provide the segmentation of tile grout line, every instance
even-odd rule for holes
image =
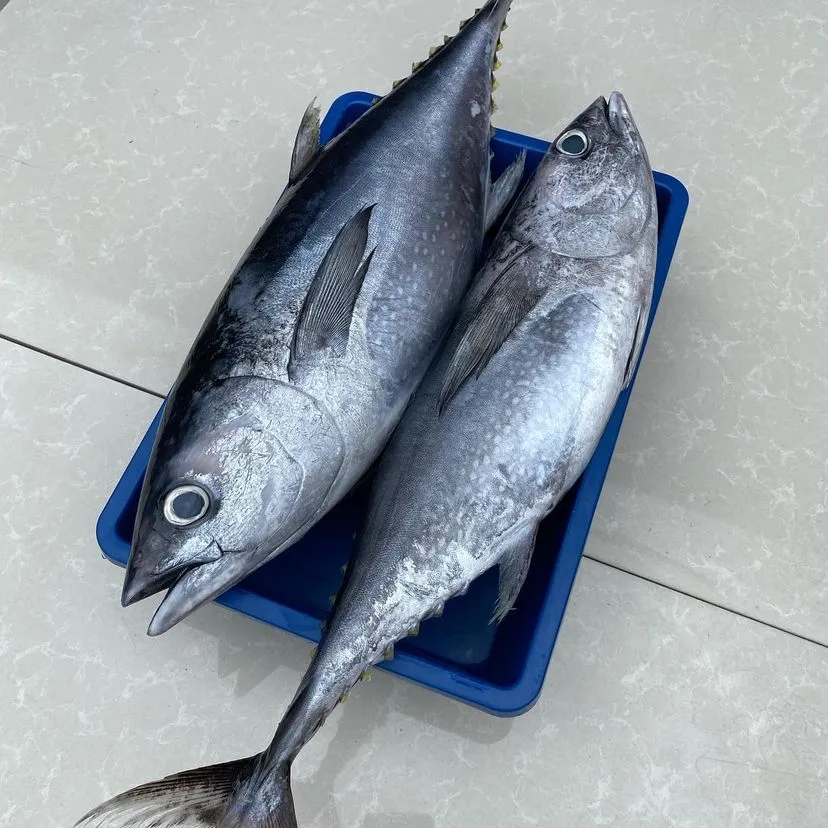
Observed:
[[[23,348],[102,378],[164,400],[164,395],[140,385],[81,363],[2,333],[0,333],[0,341],[4,341]]]
[[[663,582],[635,572],[618,565],[607,562],[584,553],[583,557],[602,565],[664,589],[668,590],[750,621],[828,650],[828,645],[807,636],[791,631],[772,623],[754,617],[746,613],[717,603]],[[71,359],[35,346],[0,332],[0,341],[5,341],[99,377],[163,400],[165,396],[150,389],[127,380],[83,364]]]
[[[766,627],[828,650],[828,644],[799,633],[791,631],[770,622],[759,619],[739,610],[723,605],[655,579],[635,572],[618,565],[601,560],[585,553],[583,557],[591,561],[659,587],[679,594],[683,596]]]

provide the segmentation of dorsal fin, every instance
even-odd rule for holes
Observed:
[[[507,262],[501,272],[485,294],[461,339],[446,371],[438,403],[438,412],[442,412],[469,377],[479,377],[486,366],[526,314],[534,307],[541,295],[539,291],[528,289],[523,280],[506,278],[533,246],[529,245],[517,251]]]
[[[315,156],[320,150],[320,111],[315,98],[306,109],[299,127],[292,155],[289,179],[289,184],[294,184],[303,174]]]
[[[343,226],[329,248],[311,284],[295,329],[288,370],[291,375],[296,364],[313,351],[331,347],[337,355],[345,354],[354,306],[372,258],[373,251],[363,260],[367,246],[369,223],[375,204],[362,209]]]

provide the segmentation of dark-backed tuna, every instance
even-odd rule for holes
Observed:
[[[428,367],[466,289],[486,229],[506,203],[520,178],[521,161],[490,188],[489,149],[493,70],[509,0],[492,0],[404,81],[321,151],[317,111],[312,105],[305,114],[293,154],[289,185],[270,219],[213,308],[169,396],[141,496],[122,600],[125,605],[170,588],[150,625],[150,634],[161,633],[291,545],[346,494],[379,455]]]

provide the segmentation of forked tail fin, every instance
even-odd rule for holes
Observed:
[[[134,788],[113,798],[91,811],[76,824],[75,828],[297,828],[290,783],[289,765],[270,775],[266,788],[268,795],[247,806],[243,812],[228,808],[233,793],[251,777],[255,770],[259,756],[187,771]]]

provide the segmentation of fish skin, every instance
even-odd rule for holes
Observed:
[[[511,0],[493,0],[416,72],[310,160],[288,189],[214,306],[192,348],[168,398],[142,490],[122,596],[124,607],[169,587],[148,631],[158,635],[290,546],[347,493],[380,454],[432,359],[466,290],[482,242],[488,189],[492,75],[497,39]],[[357,213],[372,206],[366,252],[373,256],[355,302],[345,350],[321,349],[291,362],[293,338],[312,280],[338,233]],[[162,496],[179,484],[198,484],[210,492],[210,510],[198,524],[183,529],[169,524],[162,513]]]

